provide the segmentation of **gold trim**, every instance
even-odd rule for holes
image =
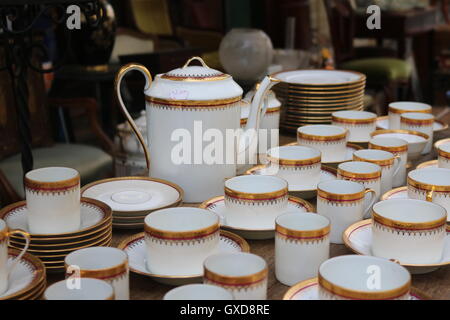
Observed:
[[[207,227],[195,230],[181,231],[171,231],[158,229],[148,225],[147,223],[144,223],[144,230],[147,236],[163,239],[172,240],[188,240],[198,238],[202,238],[214,234],[219,233],[220,226],[220,222],[217,217],[217,221],[213,224]]]
[[[438,152],[439,148],[441,145],[449,143],[450,145],[450,138],[445,138],[447,139],[442,139],[437,141],[434,143],[434,147]]]
[[[405,118],[403,114],[402,114],[400,118],[400,122],[408,125],[419,126],[429,126],[434,124],[434,117],[430,119],[421,119]]]
[[[350,73],[359,76],[359,79],[352,81],[342,83],[342,85],[347,85],[355,83],[357,83],[360,81],[366,80],[366,76],[362,73],[354,71],[346,70],[337,70],[335,71]],[[278,75],[278,76],[282,73],[286,73],[294,71],[299,71],[295,69],[291,69],[293,70],[287,70],[279,71],[270,75],[270,76],[275,78],[279,80],[283,83],[290,84],[294,84],[289,82],[285,82],[275,77]],[[308,86],[324,86],[328,85],[333,86],[340,85],[335,83],[328,84],[324,83],[320,83],[316,84],[312,83],[313,84],[305,84]],[[318,69],[303,69],[305,70],[300,70],[303,71],[315,71]],[[294,85],[296,85],[295,82]],[[323,70],[326,71],[328,70]]]
[[[277,158],[267,155],[266,158],[269,162],[277,164],[281,166],[304,166],[313,165],[321,162],[321,155],[319,151],[319,156],[311,158],[305,159],[294,159],[296,160],[291,159]]]
[[[405,230],[403,229],[411,230],[415,230],[434,229],[439,228],[446,225],[447,220],[447,216],[437,219],[433,221],[417,223],[411,222],[405,222],[392,219],[383,216],[375,211],[375,208],[373,208],[372,219],[376,222],[389,227],[396,229]]]
[[[34,190],[46,190],[51,192],[55,189],[70,189],[80,187],[80,175],[78,172],[73,178],[62,180],[51,182],[44,182],[36,180],[29,178],[25,175],[24,180],[24,184],[25,188],[28,188]]]
[[[430,167],[437,167],[438,165],[438,160],[429,160],[431,161],[427,161],[422,163],[418,165],[417,165],[416,169],[420,169]]]
[[[224,286],[237,286],[241,285],[242,286],[251,285],[262,281],[268,278],[268,268],[267,263],[264,269],[256,273],[250,275],[242,276],[227,276],[219,274],[210,270],[204,265],[204,279],[217,283]]]
[[[109,278],[113,278],[123,274],[124,273],[128,272],[129,269],[128,264],[128,260],[125,252],[125,261],[122,263],[112,267],[100,269],[79,269],[80,277],[85,278],[95,278],[100,279]],[[65,262],[64,267],[66,271],[66,277],[69,277],[73,274],[68,274],[67,271],[70,265]]]
[[[333,115],[332,116],[332,121],[340,123],[349,124],[374,124],[376,121],[376,115],[374,118],[356,119],[344,118]]]
[[[405,110],[403,109],[401,110],[391,106],[388,106],[388,112],[391,112],[396,114],[409,113],[432,113],[432,108],[430,107],[429,109],[421,110]]]
[[[327,200],[334,201],[355,201],[363,199],[366,193],[366,190],[359,192],[351,194],[339,194],[333,193],[326,191],[323,190],[318,187],[317,190],[317,197],[320,197]]]
[[[346,139],[348,133],[348,129],[344,128],[343,127],[344,133],[333,135],[325,136],[309,134],[299,131],[297,131],[297,137],[300,139],[312,141],[336,141],[344,139]]]
[[[338,167],[337,172],[338,176],[341,176],[345,178],[356,179],[376,179],[381,178],[381,170],[369,173],[358,173],[352,172],[339,168]]]
[[[296,230],[287,228],[280,225],[276,222],[275,223],[275,230],[280,236],[288,238],[298,238],[307,240],[308,238],[312,240],[315,238],[322,238],[330,234],[330,223],[326,226],[322,228],[314,230]]]
[[[184,100],[162,99],[153,97],[145,95],[145,98],[147,102],[163,105],[168,105],[172,107],[177,107],[181,108],[186,107],[196,107],[221,108],[226,105],[235,104],[241,100],[241,96],[234,97],[230,98],[210,100]]]
[[[445,158],[450,159],[450,152],[444,150],[440,148],[437,149],[438,156]]]
[[[279,198],[287,195],[288,193],[288,186],[276,191],[263,193],[248,193],[244,192],[236,191],[225,186],[224,189],[225,196],[227,196],[233,198],[252,200],[266,200],[270,199]]]
[[[382,167],[392,165],[397,157],[400,157],[395,155],[391,158],[387,159],[379,160],[364,158],[360,157],[355,154],[353,154],[353,160],[356,161],[360,161],[373,163],[377,164]]]
[[[413,135],[420,136],[427,140],[429,139],[429,136],[428,135],[421,132],[409,130],[404,130],[400,129],[396,130],[389,129],[385,129],[383,130],[377,130],[371,133],[370,136],[373,137],[374,137],[381,134],[392,133],[408,134]]]
[[[393,153],[398,153],[407,152],[408,150],[408,142],[406,142],[406,144],[402,146],[384,146],[378,145],[374,143],[369,141],[368,145],[369,149],[382,150],[387,151]]]
[[[319,285],[318,284],[318,278],[316,277],[314,278],[308,279],[300,282],[290,287],[286,292],[283,297],[283,300],[291,300],[295,295],[297,293],[301,290],[307,287],[309,287],[315,284]]]
[[[408,175],[407,180],[407,185],[415,188],[420,190],[438,192],[450,192],[450,183],[449,181],[449,185],[434,185],[420,182],[416,180],[415,180]]]
[[[407,191],[407,186],[403,186],[401,187],[395,188],[391,190],[388,191],[381,196],[380,200],[382,201],[390,199],[391,196],[399,192],[406,191]]]
[[[411,275],[408,281],[403,285],[401,287],[389,290],[373,292],[348,289],[335,284],[325,279],[322,275],[319,269],[318,276],[318,282],[321,287],[327,291],[342,297],[351,299],[372,300],[383,300],[394,299],[401,296],[406,295],[410,291],[411,283]]]

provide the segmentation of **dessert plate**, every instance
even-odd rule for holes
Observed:
[[[288,188],[290,194],[296,197],[303,199],[310,199],[316,196],[316,188],[312,189],[306,186],[289,184]],[[337,180],[337,172],[335,168],[324,166],[322,164],[321,171],[320,182],[331,180]],[[270,168],[264,165],[260,165],[252,168],[247,171],[246,174],[261,175],[274,175]]]
[[[283,300],[319,300],[318,293],[319,288],[318,287],[318,278],[313,278],[298,283],[291,287],[286,293],[283,298]],[[428,295],[413,287],[412,287],[410,291],[410,300],[427,300],[432,299]]]
[[[376,123],[377,128],[382,129],[389,129],[389,120],[388,116],[382,116],[377,118]],[[433,132],[437,132],[445,130],[448,128],[448,124],[445,123],[439,120],[435,120],[434,124],[433,125]]]
[[[372,245],[372,222],[370,218],[356,223],[347,228],[343,235],[343,239],[346,246],[355,253],[362,255],[372,255],[371,249]],[[444,247],[443,257],[439,263],[429,264],[403,264],[400,260],[400,264],[407,268],[413,274],[422,274],[431,272],[442,266],[450,265],[450,231],[447,227],[447,234]]]
[[[407,186],[403,186],[391,190],[382,195],[381,199],[379,200],[398,199],[404,199],[408,198],[407,190]]]
[[[201,282],[202,280],[203,274],[189,275],[161,275],[153,274],[147,269],[146,262],[146,246],[143,232],[127,238],[118,245],[118,248],[123,250],[128,254],[130,271],[142,275],[152,278],[156,281],[164,284],[177,286],[192,283]],[[242,238],[237,235],[227,231],[221,230],[220,242],[218,252],[222,253],[243,252],[249,252],[250,248],[247,242]]]
[[[251,227],[243,226],[234,226],[228,225],[226,221],[227,209],[224,202],[224,196],[220,196],[208,200],[202,203],[199,207],[215,212],[221,218],[221,227],[225,229],[230,230],[246,239],[258,240],[274,238],[274,231],[275,227],[268,229],[258,227],[258,221],[255,221],[255,225]],[[315,209],[313,205],[306,201],[297,197],[289,196],[288,205],[285,211],[288,212],[315,212]]]
[[[360,73],[350,71],[328,70],[296,70],[292,71],[285,71],[276,73],[271,76],[283,82],[298,85],[314,85],[321,86],[336,85],[340,85],[358,83],[365,80],[365,76]]]
[[[45,268],[42,262],[38,258],[26,252],[9,275],[9,286],[5,293],[0,295],[0,300],[17,299],[29,295],[35,291],[39,286],[45,285]],[[12,264],[14,259],[19,255],[19,251],[14,249],[9,249],[8,254],[8,267]]]
[[[418,165],[417,165],[416,169],[429,168],[438,168],[438,160],[431,160],[422,163]]]
[[[180,187],[170,182],[164,180],[146,177],[121,177],[117,178],[106,179],[94,182],[83,187],[81,191],[82,196],[92,198],[102,202],[110,206],[113,211],[113,215],[117,213],[130,216],[142,216],[147,214],[152,211],[176,205],[182,202],[183,191]]]

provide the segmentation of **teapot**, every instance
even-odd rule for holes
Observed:
[[[192,57],[181,67],[163,74],[159,74],[152,80],[151,74],[144,66],[134,63],[123,66],[116,75],[115,89],[121,109],[143,148],[150,176],[171,181],[178,184],[185,192],[184,202],[200,202],[223,193],[223,186],[226,179],[235,176],[239,161],[252,144],[257,141],[259,125],[267,107],[263,102],[266,94],[279,80],[266,76],[261,83],[252,100],[248,120],[244,129],[240,129],[240,120],[243,90],[230,75],[208,67],[200,57]],[[120,87],[123,77],[132,70],[140,71],[144,75],[146,80],[144,92],[146,101],[147,140],[148,146],[126,108],[121,96]],[[194,61],[198,61],[201,65],[190,65]]]

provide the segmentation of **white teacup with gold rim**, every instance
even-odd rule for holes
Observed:
[[[319,300],[407,300],[410,298],[411,276],[408,270],[399,264],[383,258],[369,256],[355,255],[345,255],[332,258],[326,261],[320,266],[318,275],[319,291]]]
[[[403,264],[433,264],[441,261],[442,255],[444,248],[446,232],[447,211],[443,207],[426,201],[410,199],[390,199],[375,204],[373,208],[372,227],[372,253],[376,256],[389,259],[394,259]]]
[[[286,285],[290,286],[299,282],[316,276],[320,264],[329,258],[330,238],[329,239],[330,227],[330,221],[326,217],[312,213],[287,213],[279,216],[276,220],[275,245],[275,273],[277,280]]]
[[[24,182],[28,214],[28,223],[29,229],[32,234],[58,234],[76,231],[80,226],[80,175],[76,169],[60,167],[47,167],[30,171],[25,175]]]
[[[433,108],[429,105],[424,103],[416,102],[404,101],[399,102],[394,102],[390,103],[388,108],[389,124],[389,129],[394,130],[400,129],[400,115],[404,113],[412,113],[410,112],[419,113],[431,113]]]
[[[72,278],[76,277],[87,278],[92,278],[104,280],[110,284],[114,289],[115,300],[129,300],[129,272],[128,255],[123,251],[117,248],[107,247],[90,247],[74,251],[65,257],[66,278]]]
[[[210,256],[204,261],[204,283],[221,287],[226,289],[232,294],[234,299],[239,300],[263,300],[267,299],[268,267],[266,261],[262,258],[254,254],[248,253],[223,253]]]
[[[433,140],[433,128],[435,119],[433,115],[428,113],[419,113],[413,112],[415,113],[405,113],[401,114],[400,119],[400,129],[414,131],[423,133],[428,136],[428,141],[422,153],[422,154],[426,154],[430,152],[432,148]]]
[[[368,215],[370,209],[376,200],[376,194],[374,190],[364,188],[364,186],[356,182],[344,180],[333,180],[319,183],[317,190],[317,212],[321,215],[327,217],[331,222],[331,226],[330,239],[331,243],[339,244],[343,244],[342,234],[352,224],[361,220]],[[365,205],[365,195],[371,193],[371,199]]]
[[[368,145],[369,149],[382,150],[389,152],[400,158],[400,162],[398,174],[394,176],[392,183],[393,187],[397,187],[405,185],[406,179],[406,175],[408,159],[408,142],[402,139],[398,138],[375,137],[370,140]]]
[[[291,189],[295,189],[295,186],[300,184],[308,189],[316,188],[319,181],[320,181],[321,165],[321,152],[318,150],[313,148],[302,146],[281,146],[268,150],[266,158],[271,169],[276,169],[276,176],[286,180],[288,183]]]
[[[107,282],[99,279],[89,278],[79,278],[79,287],[75,287],[75,281],[72,288],[68,283],[67,280],[61,280],[49,286],[45,291],[43,296],[45,300],[114,300],[114,288]]]
[[[413,170],[408,173],[407,184],[408,198],[422,200],[426,200],[440,205],[446,209],[448,214],[450,211],[450,169],[440,168],[422,168],[420,169]],[[446,220],[450,221],[450,214]]]
[[[21,230],[10,230],[4,220],[0,219],[0,294],[4,293],[8,289],[9,285],[9,276],[17,264],[25,253],[29,246],[30,240],[29,234]],[[25,238],[26,243],[20,254],[17,257],[12,264],[8,266],[8,243],[10,234],[19,234]]]
[[[370,140],[370,134],[376,130],[376,122],[377,116],[375,113],[364,111],[352,111],[349,110],[345,111],[338,111],[332,113],[332,125],[341,127],[347,129],[349,132],[348,142],[366,142]]]
[[[353,160],[358,161],[362,161],[374,163],[380,166],[382,170],[381,183],[381,195],[388,191],[392,189],[393,185],[393,181],[400,171],[400,167],[401,161],[400,157],[395,155],[390,152],[384,151],[382,150],[366,149],[354,151]]]
[[[297,140],[299,145],[311,147],[320,150],[322,154],[322,162],[327,162],[340,161],[345,159],[347,150],[346,148],[348,137],[348,130],[337,126],[329,125],[308,125],[297,128]]]
[[[438,160],[438,166],[439,168],[443,168],[450,169],[450,142],[446,142],[448,143],[439,144],[441,145],[437,146]]]
[[[205,209],[182,207],[164,209],[153,212],[146,216],[144,229],[147,257],[146,263],[148,271],[154,274],[167,275],[194,275],[202,273],[203,261],[218,249],[220,237],[220,224],[219,217],[214,213]]]
[[[187,285],[179,286],[167,292],[164,296],[163,300],[233,300],[232,294],[227,290],[218,286],[211,285],[205,284],[189,284]]]
[[[224,198],[224,202],[227,209],[226,224],[230,226],[238,226],[242,228],[252,227],[257,220],[261,229],[274,229],[276,217],[285,211],[288,205],[288,184],[286,180],[273,176],[244,175],[231,178],[225,182]]]
[[[337,172],[338,179],[345,180],[353,181],[362,184],[366,188],[371,189],[375,191],[377,202],[381,195],[381,167],[378,165],[373,163],[361,161],[350,161],[339,164]]]

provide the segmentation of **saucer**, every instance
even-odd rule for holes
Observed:
[[[283,300],[319,300],[318,295],[318,278],[313,278],[298,283],[293,286],[287,291],[283,297]],[[431,297],[417,289],[412,287],[410,291],[410,300],[431,300]]]
[[[316,188],[312,189],[303,186],[295,185],[288,185],[289,193],[293,196],[303,199],[310,199],[316,196]],[[329,167],[322,165],[321,169],[320,182],[331,180],[337,180],[337,171],[335,168]],[[270,175],[270,168],[266,167],[266,165],[259,165],[247,170],[246,174],[263,175]]]
[[[359,145],[352,143],[347,143],[347,146],[346,155],[344,159],[333,159],[330,161],[322,161],[322,165],[325,165],[337,168],[337,167],[340,163],[353,160],[353,154],[355,151],[363,149],[363,147]],[[298,142],[294,142],[284,145],[285,146],[294,146],[298,145]]]
[[[380,129],[389,129],[389,116],[380,116],[382,117],[378,117],[376,121],[376,127]],[[445,123],[439,120],[435,120],[434,124],[433,125],[433,132],[438,132],[446,130],[448,128],[448,124]]]
[[[42,262],[38,258],[26,252],[9,275],[9,286],[6,292],[0,295],[0,300],[25,299],[35,299],[39,297],[39,290],[43,287],[45,288],[46,279],[45,272],[45,268]],[[10,266],[15,258],[19,255],[20,251],[13,249],[8,249],[8,265]]]
[[[416,169],[429,168],[438,168],[438,160],[431,160],[422,163],[418,165],[417,165]]]
[[[382,195],[382,196],[380,199],[381,201],[391,199],[404,199],[408,198],[407,190],[407,186],[403,186],[391,190]]]
[[[372,222],[370,218],[366,220],[360,221],[352,225],[346,229],[343,235],[343,239],[346,246],[355,253],[362,255],[372,255],[371,251],[372,243]],[[441,262],[432,264],[403,264],[400,260],[400,264],[407,268],[413,274],[422,274],[431,272],[442,266],[450,265],[450,230],[447,229],[447,234],[445,242],[443,256]]]
[[[233,226],[227,225],[226,218],[226,209],[224,201],[224,196],[219,196],[208,200],[202,203],[199,207],[215,212],[220,217],[222,225],[221,226],[222,228],[227,229],[237,234],[246,239],[257,240],[270,239],[274,238],[274,227],[269,229],[264,229],[260,228],[256,225],[259,221],[255,221],[255,225],[251,228],[243,228],[239,226]],[[313,205],[306,201],[297,197],[289,196],[288,205],[286,212],[291,212],[295,211],[300,212],[315,212],[315,209]]]
[[[158,282],[169,285],[177,286],[192,283],[202,282],[203,274],[189,275],[156,275],[148,271],[146,264],[146,248],[144,236],[143,232],[127,238],[118,245],[118,248],[123,250],[128,254],[130,271],[142,275],[149,277]],[[221,230],[219,249],[220,253],[246,252],[250,252],[250,248],[247,242],[237,235],[227,231]]]

